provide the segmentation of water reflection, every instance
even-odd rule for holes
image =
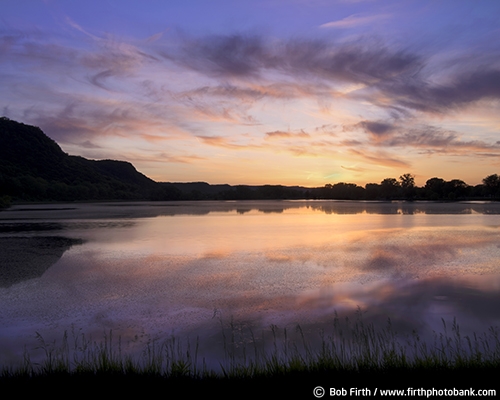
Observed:
[[[378,323],[384,323],[389,316],[396,326],[403,327],[400,332],[416,330],[421,332],[430,329],[440,331],[442,317],[447,321],[457,318],[465,332],[480,331],[491,325],[498,325],[500,321],[498,310],[500,305],[500,280],[497,274],[489,274],[480,277],[469,275],[458,278],[442,277],[437,277],[418,280],[384,280],[363,285],[358,285],[350,283],[335,285],[319,293],[313,293],[309,296],[305,296],[300,300],[299,304],[303,311],[313,309],[318,310],[318,314],[325,320],[331,319],[334,310],[339,310],[344,315],[352,315],[353,306],[358,306],[365,312],[364,319]]]
[[[22,281],[39,277],[62,257],[63,253],[75,245],[82,244],[82,240],[68,238],[57,236],[51,237],[0,237],[0,287],[9,287]],[[25,229],[15,230],[18,231]]]
[[[282,201],[201,201],[171,202],[148,202],[102,203],[62,205],[58,207],[51,205],[31,205],[15,206],[0,213],[0,221],[17,220],[34,220],[46,218],[47,212],[51,214],[50,218],[58,219],[131,218],[152,218],[160,216],[191,215],[205,215],[216,212],[244,214],[253,211],[264,213],[278,213],[311,210],[329,214],[400,214],[404,215],[425,214],[482,214],[495,215],[500,214],[500,202],[454,202],[450,203],[432,202],[396,202],[319,200],[289,201]]]
[[[221,333],[218,317],[265,330],[271,324],[282,326],[300,325],[311,332],[330,325],[335,312],[344,317],[361,307],[367,320],[385,322],[389,316],[397,328],[407,331],[440,329],[441,318],[457,318],[465,330],[482,330],[500,321],[500,271],[498,265],[500,254],[500,209],[497,203],[399,203],[306,201],[250,202],[121,203],[15,207],[0,213],[0,263],[1,269],[0,360],[9,347],[19,349],[18,356],[36,332],[43,332],[46,339],[59,338],[65,329],[81,327],[96,335],[110,329],[132,343],[137,335],[149,338],[172,334],[211,337]],[[18,273],[23,279],[13,279]]]
[[[17,221],[9,221],[0,224],[0,233],[7,233],[11,234],[17,232],[22,232],[24,233],[31,232],[61,231],[64,226],[60,223],[52,222],[37,222],[37,223]]]

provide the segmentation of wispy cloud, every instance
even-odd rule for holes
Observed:
[[[236,95],[257,100],[265,96],[288,97],[307,95],[304,91],[306,85],[296,86],[302,79],[315,84],[322,82],[321,92],[326,95],[341,94],[338,84],[351,82],[364,92],[364,98],[384,107],[443,113],[486,98],[496,99],[500,98],[500,68],[495,68],[495,63],[480,69],[466,65],[462,68],[449,66],[450,74],[446,82],[433,81],[433,70],[426,67],[428,63],[427,57],[411,49],[401,50],[389,47],[380,42],[367,40],[338,43],[315,39],[267,41],[261,36],[232,35],[226,36],[207,37],[179,42],[180,46],[166,57],[174,62],[204,75],[221,79],[236,78],[252,86],[247,88],[221,87],[203,90],[213,95]],[[272,73],[297,80],[293,84],[281,85],[256,86],[257,82],[268,79]],[[385,104],[378,103],[377,96],[384,99]],[[307,94],[318,94],[318,87]],[[280,89],[278,93],[270,89]]]
[[[347,166],[341,165],[341,168],[345,170],[356,172],[363,172],[367,170],[366,168],[362,168],[357,166]]]
[[[376,121],[363,121],[350,127],[346,127],[348,132],[354,129],[361,129],[368,133],[371,141],[369,143],[376,146],[389,148],[394,147],[402,147],[419,149],[423,149],[432,152],[437,152],[453,154],[462,154],[466,152],[482,152],[486,150],[500,152],[500,145],[498,142],[490,143],[480,140],[463,140],[460,133],[429,125],[418,125],[414,127],[409,127],[404,124]]]
[[[500,99],[500,65],[497,69],[489,66],[481,70],[456,72],[449,82],[441,84],[432,84],[426,81],[426,76],[422,73],[415,75],[412,79],[404,80],[395,80],[391,82],[380,82],[379,87],[386,95],[391,97],[394,104],[411,109],[427,112],[436,113],[445,113],[451,110],[460,109],[480,100],[485,99]]]
[[[285,131],[274,131],[272,132],[266,132],[265,135],[269,138],[311,138],[310,134],[307,133],[303,131],[298,132],[294,133]]]
[[[398,158],[395,156],[386,152],[380,151],[375,152],[366,150],[350,149],[349,148],[349,152],[353,155],[371,164],[388,167],[402,168],[406,169],[411,167],[411,163]]]
[[[340,20],[333,21],[320,25],[320,28],[329,28],[344,29],[356,27],[363,25],[370,24],[376,21],[388,19],[391,15],[385,14],[364,16],[359,14],[354,14]]]
[[[491,151],[500,156],[500,145],[497,143],[490,143],[480,140],[462,140],[457,133],[438,129],[434,127],[425,127],[420,129],[413,129],[401,135],[394,137],[387,141],[386,145],[389,146],[409,147],[425,149],[432,151],[444,153],[465,155],[473,152],[477,155],[485,151]]]
[[[347,44],[339,44],[317,39],[303,40],[268,41],[260,36],[231,35],[225,36],[206,37],[195,40],[185,40],[174,53],[162,52],[166,58],[188,68],[210,76],[254,79],[263,77],[264,73],[274,71],[298,78],[323,79],[331,81],[346,81],[360,83],[373,83],[396,76],[421,66],[421,61],[418,55],[391,49],[380,44],[356,42]]]
[[[67,25],[76,30],[80,32],[93,39],[97,40],[100,38],[92,34],[86,30],[81,26],[77,23],[71,18],[69,16],[65,16],[64,20]]]
[[[249,143],[240,144],[242,143],[236,143],[230,139],[225,137],[219,136],[198,136],[198,140],[199,139],[205,144],[218,147],[225,148],[233,150],[246,150],[252,148],[259,148],[260,146]]]

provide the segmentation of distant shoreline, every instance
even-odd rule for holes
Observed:
[[[205,182],[156,182],[138,171],[130,162],[115,160],[91,160],[78,156],[68,155],[38,127],[27,125],[2,117],[0,121],[0,209],[7,207],[11,204],[45,202],[145,201],[226,200],[342,200],[415,201],[500,200],[500,178],[496,173],[485,177],[482,184],[472,186],[459,179],[447,181],[437,177],[429,178],[423,187],[415,186],[415,176],[407,172],[397,178],[385,178],[379,183],[368,183],[363,187],[356,184],[343,182],[327,183],[322,187],[285,186],[277,184],[249,185],[209,184]]]

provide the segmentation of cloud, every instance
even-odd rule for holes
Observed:
[[[84,148],[91,149],[97,149],[102,148],[102,147],[95,144],[88,140],[84,141],[78,145]]]
[[[74,117],[65,117],[44,115],[38,112],[34,115],[30,112],[29,116],[27,116],[27,120],[28,120],[35,125],[41,127],[43,131],[50,135],[50,137],[58,142],[63,143],[72,142],[73,138],[78,139],[96,136],[95,126],[91,125],[93,123],[82,118]]]
[[[500,151],[500,142],[490,143],[479,140],[463,140],[459,133],[430,125],[418,125],[411,128],[411,122],[407,121],[392,122],[364,120],[358,123],[343,126],[343,132],[352,132],[360,129],[369,134],[370,142],[363,142],[359,140],[345,140],[341,141],[341,145],[350,147],[360,146],[369,144],[374,146],[390,148],[397,147],[408,147],[418,149],[423,149],[429,152],[436,152],[452,154],[464,154],[468,152]]]
[[[420,126],[422,127],[411,128],[400,134],[390,137],[378,143],[387,147],[409,147],[422,149],[426,149],[433,152],[439,152],[451,154],[465,154],[473,152],[477,155],[485,150],[500,152],[500,144],[496,143],[489,143],[479,140],[462,140],[461,135],[457,132],[447,130],[432,126]]]
[[[243,103],[252,103],[266,98],[273,99],[291,99],[309,97],[331,97],[337,95],[330,87],[324,84],[293,82],[279,82],[267,84],[260,84],[252,82],[244,82],[239,85],[235,85],[224,82],[224,84],[211,86],[205,86],[182,92],[176,94],[176,98],[185,98],[192,102],[197,98],[213,98],[224,99],[237,100]]]
[[[166,161],[170,162],[180,163],[187,164],[197,163],[200,161],[207,161],[207,158],[194,155],[189,155],[181,156],[183,155],[179,156],[168,156],[166,160],[164,157],[161,161],[162,163]]]
[[[252,101],[257,100],[266,95],[266,91],[247,87],[237,86],[229,84],[223,84],[225,85],[205,86],[188,91],[183,92],[178,95],[191,99],[196,96],[205,97],[205,96],[212,97],[218,97],[236,99],[243,101]]]
[[[400,50],[373,39],[359,39],[341,43],[322,39],[270,39],[261,35],[245,35],[241,34],[210,36],[195,38],[178,38],[165,49],[164,40],[157,40],[152,43],[131,44],[108,37],[101,38],[91,35],[84,49],[49,42],[49,38],[38,38],[31,34],[11,34],[1,36],[0,52],[14,64],[27,65],[24,60],[34,67],[29,79],[38,74],[70,78],[81,83],[83,79],[97,88],[132,96],[143,95],[148,101],[165,102],[173,98],[182,104],[165,104],[167,109],[176,109],[176,114],[181,115],[191,109],[196,119],[254,125],[260,122],[248,112],[255,103],[275,99],[316,99],[322,108],[337,99],[348,99],[367,102],[391,111],[394,117],[408,118],[407,109],[433,113],[443,113],[463,107],[482,99],[500,99],[500,71],[494,64],[482,69],[469,64],[467,68],[454,65],[445,81],[436,78],[428,66],[428,58],[410,49]],[[146,75],[150,65],[167,73],[173,68],[170,62],[216,80],[208,84],[185,90],[177,91],[157,76]],[[374,120],[363,120],[360,126],[375,139],[381,140],[395,134],[392,123]],[[344,91],[345,87],[356,87],[357,91]],[[360,16],[350,16],[346,21],[355,21]]]
[[[393,103],[403,107],[426,112],[441,113],[461,108],[483,99],[500,99],[500,69],[492,69],[488,67],[484,69],[478,69],[472,72],[468,71],[461,71],[455,74],[448,83],[440,84],[436,83],[432,84],[426,81],[426,77],[421,73],[415,75],[412,79],[402,80],[396,80],[389,82],[380,82],[379,87],[383,93],[392,97]]]
[[[67,15],[64,19],[65,23],[74,29],[93,39],[99,39],[98,37],[93,35],[87,31],[83,28],[81,26],[68,16]]]
[[[107,78],[114,77],[112,76],[117,75],[117,71],[109,70],[105,70],[90,77],[89,80],[92,84],[102,89],[108,90],[104,82]]]
[[[161,39],[161,38],[165,32],[166,31],[162,31],[152,35],[145,39],[145,42],[150,43],[155,42]]]
[[[234,85],[219,85],[217,86],[205,86],[190,90],[172,94],[172,98],[189,109],[192,115],[202,120],[208,120],[214,122],[224,122],[235,123],[243,125],[258,125],[259,123],[254,117],[248,114],[250,108],[254,102],[263,97],[263,94],[256,90],[249,88],[233,86]]]
[[[122,78],[127,77],[138,71],[148,63],[157,63],[161,60],[132,44],[116,40],[111,37],[100,38],[89,34],[90,39],[85,42],[83,46],[78,46],[74,43],[64,39],[37,32],[29,33],[17,33],[13,32],[0,36],[0,53],[5,60],[10,60],[12,64],[21,67],[15,74],[24,71],[28,72],[30,76],[48,76],[71,77],[79,81],[83,79],[100,88],[108,90],[106,82],[115,77]]]
[[[64,71],[64,67],[69,66],[78,67],[78,62],[79,52],[70,46],[50,41],[51,38],[39,32],[28,33],[14,32],[10,32],[0,36],[0,54],[4,61],[9,61],[16,66],[17,71],[27,69],[38,72],[37,67],[48,68],[53,68],[59,72]]]
[[[147,155],[136,153],[129,153],[127,158],[135,162],[148,163],[158,163],[163,164],[167,162],[186,164],[198,163],[198,162],[207,160],[208,158],[192,154],[181,154],[175,155],[163,152],[160,153],[148,153]]]
[[[167,58],[181,63],[191,69],[212,75],[233,76],[237,77],[244,76],[251,76],[258,73],[261,68],[267,68],[273,64],[273,54],[268,52],[269,50],[262,37],[255,35],[250,36],[236,35],[229,35],[227,36],[211,36],[198,39],[193,39],[185,41],[177,54],[173,55],[163,53]]]
[[[366,171],[366,168],[356,167],[358,166],[353,166],[349,167],[341,165],[341,168],[345,170],[356,172],[362,172]]]
[[[365,25],[370,24],[378,20],[386,19],[390,16],[386,14],[366,16],[362,16],[358,14],[353,14],[341,20],[337,20],[320,25],[320,28],[332,28],[343,29],[357,27],[361,25]]]
[[[205,144],[231,150],[249,150],[247,149],[270,151],[274,153],[288,153],[298,157],[331,157],[337,153],[338,144],[328,140],[312,140],[313,138],[310,134],[304,131],[295,132],[276,131],[272,132],[266,132],[264,139],[270,139],[265,143],[259,143],[255,140],[241,137],[235,138],[230,138],[216,135],[208,136],[197,136]],[[288,139],[286,140],[277,140],[279,139]],[[308,142],[300,141],[302,139]],[[244,143],[241,139],[245,139]]]
[[[375,152],[370,151],[366,150],[359,150],[351,148],[349,149],[349,153],[359,158],[359,157],[371,164],[374,164],[382,166],[400,168],[410,168],[411,164],[403,160],[398,159],[395,155],[390,155],[384,152],[379,151]]]
[[[411,129],[397,136],[391,138],[384,142],[384,145],[389,146],[406,146],[432,148],[446,148],[459,146],[463,146],[465,143],[459,141],[459,135],[455,132],[447,131],[430,126],[423,126],[425,127]]]
[[[378,121],[362,121],[356,125],[361,127],[368,133],[377,138],[382,138],[387,136],[393,133],[396,128],[391,124],[387,123]]]
[[[306,38],[272,38],[258,33],[181,37],[163,33],[141,41],[119,39],[110,35],[99,37],[68,20],[80,42],[46,33],[38,36],[32,32],[0,32],[0,55],[3,61],[0,85],[5,87],[3,108],[13,119],[24,112],[24,122],[37,124],[56,140],[91,150],[105,145],[100,136],[116,136],[127,139],[138,138],[146,147],[154,143],[160,145],[165,139],[193,137],[203,144],[231,150],[256,149],[302,156],[322,157],[344,163],[343,170],[359,171],[364,162],[386,167],[409,168],[410,162],[402,152],[498,157],[500,144],[487,140],[472,140],[463,133],[432,126],[436,119],[483,100],[500,100],[500,66],[496,55],[476,57],[455,53],[438,54],[424,47],[400,47],[379,39],[349,36],[342,41]],[[329,23],[331,28],[345,28],[389,17],[355,15]],[[188,156],[170,153],[167,159],[176,162],[190,161]],[[490,105],[488,112],[493,113],[497,107]],[[237,129],[226,131],[231,125]]]
[[[281,131],[274,131],[272,132],[266,132],[265,135],[269,138],[311,138],[310,134],[306,133],[307,132],[301,131],[296,133]]]
[[[295,40],[287,43],[281,56],[280,67],[287,73],[300,77],[319,77],[332,82],[346,82],[361,83],[369,85],[404,73],[419,66],[420,61],[418,56],[387,48],[376,43],[365,43],[357,42],[345,44],[337,44],[324,41]]]
[[[99,71],[90,75],[89,82],[100,88],[108,90],[104,82],[114,77],[121,78],[128,77],[138,72],[148,63],[157,63],[160,61],[154,56],[149,54],[130,44],[116,41],[112,39],[100,39],[93,44],[97,47],[89,54],[81,54],[79,61],[83,67],[91,71]]]
[[[317,39],[270,41],[260,36],[230,35],[205,37],[195,40],[184,40],[177,50],[162,53],[166,58],[188,68],[207,75],[216,77],[261,79],[264,73],[273,71],[298,78],[320,78],[332,81],[372,84],[381,80],[390,78],[421,66],[420,57],[415,54],[390,49],[378,43],[357,42],[340,44]]]
[[[356,85],[356,96],[381,107],[394,110],[401,115],[407,115],[407,109],[433,113],[443,113],[463,107],[482,99],[500,99],[500,71],[494,58],[489,65],[477,65],[472,62],[464,63],[460,54],[456,56],[456,63],[451,59],[439,67],[431,66],[432,54],[425,55],[409,48],[402,50],[385,44],[378,40],[361,38],[347,42],[337,42],[320,39],[269,40],[263,36],[235,34],[179,40],[176,48],[160,52],[164,57],[177,64],[206,76],[219,79],[236,79],[245,85],[237,88],[229,86],[205,89],[207,94],[239,96],[256,101],[268,96],[291,98],[310,95],[320,97],[342,96],[341,85]],[[359,16],[345,19],[344,24],[362,21]],[[351,96],[353,91],[347,90],[344,95]],[[485,57],[480,57],[481,62],[485,63]],[[261,82],[271,82],[262,86]]]
[[[232,142],[227,138],[220,136],[197,136],[203,143],[213,146],[225,148],[233,150],[244,150],[250,148],[256,148],[260,146],[249,144],[241,144]]]
[[[42,106],[32,107],[25,110],[23,119],[31,124],[38,126],[52,138],[60,143],[77,145],[81,147],[82,143],[87,143],[87,149],[91,148],[88,143],[96,144],[105,137],[133,138],[150,142],[158,142],[188,136],[185,130],[176,125],[176,121],[165,120],[163,115],[158,116],[156,108],[143,109],[135,103],[126,101],[120,102],[110,102],[97,98],[85,98],[76,95],[63,97],[68,104],[57,111],[52,110],[48,111]],[[161,111],[165,114],[167,110],[161,107]]]

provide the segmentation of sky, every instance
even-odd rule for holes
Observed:
[[[204,181],[213,184],[278,184],[314,187],[343,182],[365,185],[411,173],[419,187],[432,177],[463,180],[470,185],[479,184],[485,176],[500,172],[500,0],[420,0],[168,0],[86,0],[0,0],[0,115],[39,127],[67,153],[93,159],[113,159],[129,161],[144,174],[157,181],[174,182]]]

